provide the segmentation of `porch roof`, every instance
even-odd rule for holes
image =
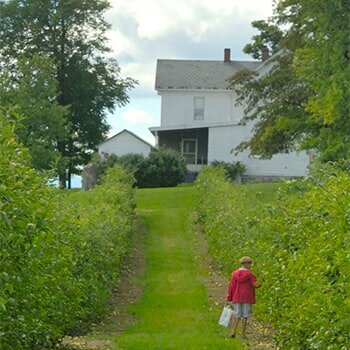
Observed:
[[[228,122],[224,122],[222,123],[203,123],[199,125],[182,125],[168,126],[150,127],[149,129],[154,136],[156,132],[167,131],[172,131],[190,129],[211,128],[215,127],[230,126],[239,125],[236,123]]]

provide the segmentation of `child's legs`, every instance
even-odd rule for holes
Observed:
[[[242,303],[242,317],[243,315],[242,322],[242,337],[245,338],[246,336],[246,331],[248,319],[251,315],[252,305],[248,303],[244,303],[243,305]]]
[[[237,329],[240,319],[235,317],[233,319],[233,324],[232,335],[235,336],[236,334]]]
[[[243,316],[243,305],[240,303],[235,303],[234,305],[233,322],[233,326],[232,335],[235,335],[237,330],[238,325],[240,320]]]

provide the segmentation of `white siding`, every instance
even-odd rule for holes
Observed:
[[[226,161],[226,162],[239,161],[243,163],[247,168],[246,175],[261,176],[305,176],[307,172],[307,167],[309,162],[309,158],[305,152],[298,154],[294,152],[287,154],[280,154],[273,156],[270,160],[265,160],[249,157],[249,151],[240,152],[237,156],[230,151],[235,148],[240,142],[249,137],[250,131],[249,127],[240,126],[227,126],[225,127],[215,127],[209,128],[208,161],[209,163],[215,160]]]
[[[228,162],[237,161],[241,161],[247,168],[247,175],[258,176],[302,176],[306,175],[309,162],[309,158],[305,152],[275,155],[269,160],[262,160],[257,158],[249,157],[249,151],[244,151],[236,156],[233,150],[239,143],[250,138],[252,126],[239,126],[238,124],[244,115],[242,107],[235,105],[236,95],[232,90],[205,90],[198,86],[198,90],[193,84],[185,86],[193,86],[193,90],[187,89],[179,90],[166,89],[168,90],[157,90],[161,98],[161,126],[153,129],[163,130],[196,128],[205,127],[209,127],[208,146],[208,159],[209,163],[214,160],[220,160]],[[194,97],[204,98],[204,116],[203,120],[194,120]],[[269,72],[274,63],[271,60],[260,65],[257,69],[259,76],[263,76]],[[181,85],[171,84],[168,86],[176,86],[180,87]],[[192,79],[189,75],[188,79]]]
[[[160,92],[161,98],[161,127],[173,127],[179,126],[190,127],[188,126],[199,127],[203,124],[217,124],[230,122],[237,123],[241,118],[243,114],[242,108],[236,107],[234,105],[234,93],[231,91],[199,91],[164,91]],[[204,97],[204,120],[194,120],[194,97]]]
[[[128,132],[123,132],[99,145],[98,150],[100,154],[104,153],[113,154],[120,156],[131,153],[138,154],[142,154],[145,156],[147,156],[151,150],[151,146],[143,142],[139,139]]]

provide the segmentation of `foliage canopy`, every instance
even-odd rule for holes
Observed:
[[[70,174],[79,172],[79,166],[85,163],[89,160],[92,151],[104,138],[109,128],[106,119],[107,111],[113,111],[116,105],[125,105],[128,101],[127,91],[134,86],[135,81],[129,78],[120,78],[120,68],[115,60],[106,56],[110,51],[107,45],[106,31],[111,27],[105,22],[104,15],[106,10],[110,8],[110,2],[103,0],[47,0],[43,1],[35,0],[10,0],[0,2],[0,50],[1,66],[6,65],[8,70],[15,76],[19,56],[24,56],[30,59],[36,55],[47,57],[51,59],[55,66],[55,78],[57,82],[57,93],[54,100],[62,107],[69,107],[65,122],[66,136],[53,139],[62,160],[58,169],[62,186],[65,186],[66,179],[70,180]],[[33,115],[25,116],[29,119]]]
[[[63,140],[67,138],[68,132],[66,121],[69,112],[68,107],[60,106],[56,100],[57,94],[57,82],[55,78],[55,74],[56,68],[53,61],[49,58],[35,54],[31,59],[24,56],[18,58],[18,63],[11,71],[4,69],[0,74],[0,106],[7,110],[9,115],[15,112],[21,116],[20,126],[16,130],[17,135],[21,143],[30,150],[32,164],[35,168],[48,170],[60,166],[60,155],[57,149],[57,140]]]
[[[242,123],[256,122],[251,140],[240,145],[237,150],[250,148],[252,153],[259,154],[267,158],[279,152],[286,152],[297,149],[318,151],[321,161],[339,160],[350,157],[349,150],[350,82],[350,6],[347,0],[332,2],[325,0],[281,0],[274,4],[274,16],[267,21],[256,21],[252,23],[261,33],[253,37],[253,42],[245,47],[244,51],[251,54],[255,58],[260,58],[258,51],[264,46],[270,47],[273,54],[280,43],[280,51],[266,62],[272,69],[266,73],[256,73],[249,71],[240,72],[231,78],[231,87],[238,93],[238,103],[245,105],[245,116]]]

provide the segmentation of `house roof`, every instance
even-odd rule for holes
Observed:
[[[129,134],[133,137],[137,138],[138,140],[142,142],[148,146],[151,146],[149,147],[154,148],[154,146],[149,143],[134,133],[126,129],[123,130],[107,139],[98,145],[99,147],[102,144],[107,142],[115,138],[124,133],[128,133]]]
[[[262,63],[259,61],[234,61],[226,62],[222,61],[194,60],[184,60],[158,59],[157,64],[155,90],[170,89],[213,89],[224,90],[228,88],[228,79],[237,72],[243,69],[255,70]]]

